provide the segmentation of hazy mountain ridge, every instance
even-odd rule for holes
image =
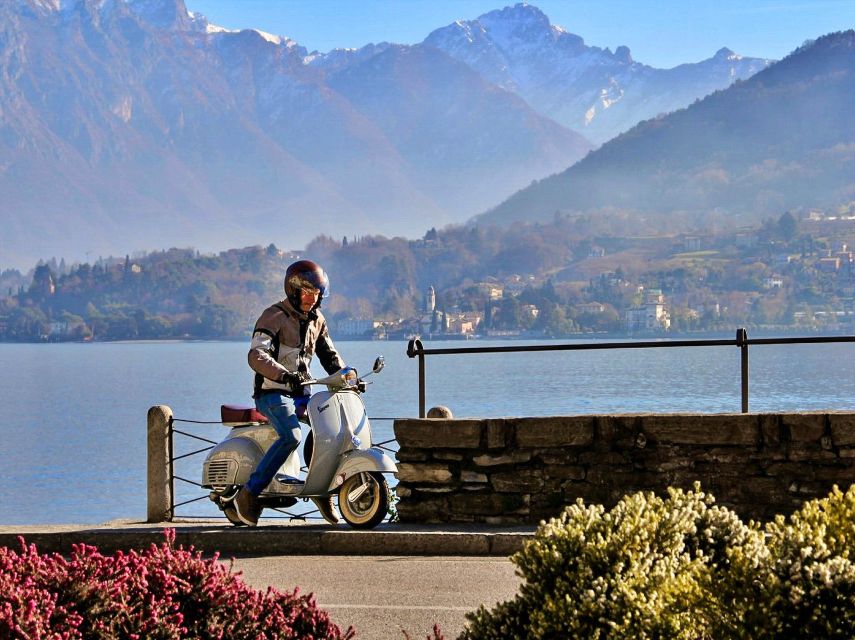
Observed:
[[[555,212],[582,213],[621,211],[665,222],[679,218],[693,225],[708,225],[716,218],[727,219],[730,224],[755,222],[797,207],[829,207],[855,199],[855,122],[851,116],[855,95],[855,30],[828,35],[795,51],[792,55],[747,80],[712,95],[683,110],[641,124],[603,146],[569,169],[523,190],[478,219],[489,223],[550,218]]]
[[[565,125],[587,119],[579,129],[596,135],[637,122],[637,112],[668,110],[675,99],[685,104],[710,90],[711,76],[733,74],[738,57],[725,49],[708,61],[661,71],[633,61],[627,48],[599,49],[554,25],[535,7],[520,4],[432,32],[420,45],[371,44],[359,49],[309,53],[294,40],[257,30],[229,31],[187,11],[183,0],[9,0],[0,7],[0,217],[4,230],[3,260],[23,264],[51,255],[73,258],[172,245],[196,246],[207,249],[275,240],[296,248],[321,231],[344,235],[377,234],[414,236],[428,226],[459,222],[539,178],[568,168],[593,146]],[[468,33],[484,56],[472,60],[473,47],[452,47],[456,32]]]
[[[509,194],[536,178],[571,165],[590,148],[587,142],[540,116],[512,95],[500,98],[503,110],[492,109],[496,88],[473,78],[471,70],[437,52],[430,55],[460,94],[445,93],[446,109],[433,112],[432,131],[454,130],[455,105],[468,114],[472,137],[488,139],[501,127],[507,136],[496,136],[490,166],[469,162],[464,182],[453,180],[466,155],[454,166],[424,162],[425,153],[395,135],[385,121],[394,119],[402,129],[412,129],[411,115],[386,102],[382,110],[356,104],[331,84],[332,71],[306,64],[307,52],[291,40],[253,30],[229,32],[187,12],[182,0],[79,0],[73,1],[19,0],[0,6],[0,190],[3,194],[4,261],[54,255],[82,256],[83,252],[107,253],[177,244],[211,247],[273,239],[299,247],[321,230],[344,234],[364,233],[366,229],[390,235],[420,233],[425,225],[457,221],[495,202],[496,192]],[[431,69],[423,69],[426,84],[438,84]],[[397,82],[417,82],[421,79],[400,75]],[[469,184],[490,184],[491,189],[469,189]],[[504,137],[521,145],[501,144]]]

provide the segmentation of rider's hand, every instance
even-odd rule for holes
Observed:
[[[357,380],[358,376],[356,369],[351,367],[346,367],[343,372],[344,381],[346,385],[351,386],[355,384]]]
[[[281,382],[288,385],[295,390],[302,388],[304,382],[311,380],[311,375],[307,372],[298,371],[300,372],[284,372]]]

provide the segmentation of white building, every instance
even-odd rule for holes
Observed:
[[[670,329],[670,315],[667,309],[664,296],[659,289],[649,289],[645,295],[645,302],[641,305],[629,309],[626,314],[626,323],[628,331],[666,331]]]

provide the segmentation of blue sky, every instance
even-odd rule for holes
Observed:
[[[587,44],[614,49],[621,45],[629,46],[636,61],[664,68],[708,58],[724,45],[742,55],[780,59],[809,39],[834,31],[855,28],[855,0],[542,0],[529,3],[542,9],[553,23],[583,37]],[[231,29],[254,28],[292,38],[310,50],[327,51],[336,47],[359,47],[371,42],[387,41],[405,44],[420,42],[430,31],[459,19],[473,19],[486,12],[513,3],[495,0],[184,0],[189,10],[203,13],[214,23]]]

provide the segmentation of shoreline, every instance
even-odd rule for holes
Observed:
[[[427,342],[539,341],[543,342],[621,340],[632,341],[639,340],[702,339],[733,339],[738,328],[728,329],[693,331],[643,332],[628,333],[624,332],[581,333],[558,336],[549,336],[525,334],[494,335],[478,334],[441,334],[426,336],[396,336],[380,338],[353,336],[334,336],[334,342],[400,342],[405,343],[414,338]],[[17,341],[0,340],[0,345],[55,345],[66,344],[75,345],[98,344],[175,344],[200,343],[249,342],[250,336],[227,336],[212,338],[170,337],[111,340],[61,340]],[[746,327],[749,338],[754,337],[835,337],[855,335],[842,329],[834,331],[808,331],[801,328],[756,328]]]

